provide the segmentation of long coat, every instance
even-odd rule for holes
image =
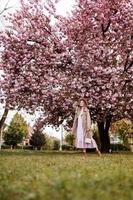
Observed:
[[[86,107],[84,107],[83,110],[83,114],[81,114],[82,120],[82,124],[84,136],[84,140],[86,138],[91,138],[93,135],[91,129],[91,121],[89,109]],[[76,135],[75,136],[76,138],[77,134],[78,118],[80,113],[80,109],[77,105],[75,108],[75,115],[72,128],[72,134]]]

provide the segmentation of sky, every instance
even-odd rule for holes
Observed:
[[[71,11],[72,7],[74,4],[75,0],[60,0],[60,1],[57,6],[57,13],[60,14],[64,16],[68,13],[67,12]],[[12,12],[14,12],[17,8],[18,10],[20,3],[19,5],[19,0],[0,0],[0,11],[4,8],[7,2],[8,2],[8,7],[10,7],[9,11]],[[38,116],[38,113],[34,113],[36,114],[33,116],[27,113],[23,110],[20,112],[22,115],[31,126],[34,124],[35,120]],[[47,127],[43,130],[50,135],[55,137],[60,138],[60,136],[61,130],[57,131],[53,128],[51,127]],[[7,118],[6,123],[9,124],[11,120],[16,112],[17,111],[10,111]],[[4,110],[1,104],[0,106],[0,117],[1,117]],[[4,20],[0,19],[0,27],[1,29],[4,25],[3,21]]]
[[[66,12],[71,10],[71,9],[74,4],[75,0],[60,0],[60,1],[57,6],[57,12],[62,15],[66,15]],[[0,0],[0,8],[2,8],[7,4],[5,3],[9,2],[8,4],[9,8],[10,6],[13,7],[9,9],[13,11],[15,10],[15,9],[19,7],[19,0]]]

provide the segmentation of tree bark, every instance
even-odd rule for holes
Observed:
[[[110,149],[110,143],[109,130],[111,123],[111,116],[109,117],[104,121],[98,122],[98,127],[100,139],[101,145],[101,152],[108,153],[109,153]]]
[[[2,132],[3,126],[8,114],[9,109],[5,106],[5,109],[1,119],[0,120],[0,149],[1,151],[2,141]]]

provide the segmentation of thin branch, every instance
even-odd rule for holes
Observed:
[[[133,59],[128,66],[127,69],[127,70],[133,66]]]
[[[6,11],[11,8],[13,7],[11,6],[8,7],[9,1],[10,0],[8,0],[6,4],[5,5],[5,6],[1,12],[0,10],[0,15],[1,15]]]
[[[122,72],[127,72],[129,68],[131,68],[133,65],[133,59],[129,64],[129,59],[131,51],[129,51],[127,55],[124,67],[124,71]]]
[[[111,20],[109,19],[108,23],[105,28],[103,23],[101,26],[102,26],[102,32],[104,38],[105,36],[105,34],[108,30],[110,26],[111,22]]]

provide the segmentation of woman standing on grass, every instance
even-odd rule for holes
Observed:
[[[87,107],[87,103],[86,99],[82,98],[79,101],[79,103],[77,102],[74,103],[73,106],[75,109],[75,116],[72,129],[72,135],[73,133],[76,137],[76,147],[80,149],[83,149],[83,152],[86,153],[86,149],[95,148],[99,156],[101,156],[101,154],[95,141],[93,138],[93,135],[91,129],[91,122],[90,113]]]

